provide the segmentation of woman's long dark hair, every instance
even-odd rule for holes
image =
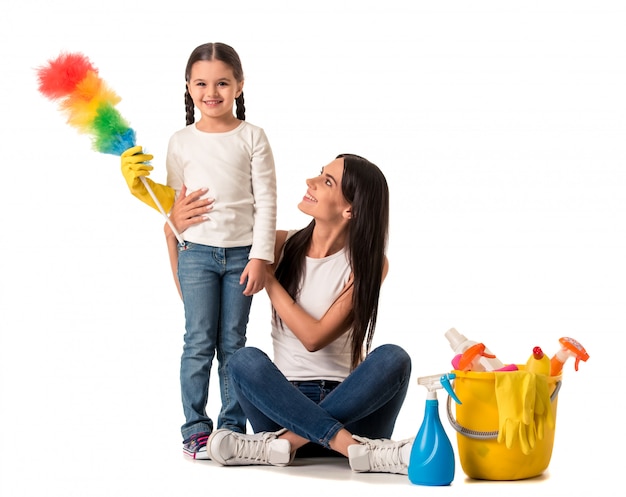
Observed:
[[[227,44],[218,42],[214,43],[206,43],[195,48],[189,57],[185,71],[185,82],[189,83],[193,64],[198,61],[208,61],[217,60],[226,64],[232,68],[234,77],[238,83],[244,81],[244,75],[240,59],[236,51]],[[193,101],[186,86],[185,95],[186,125],[195,123],[195,109]],[[236,99],[236,117],[241,120],[245,120],[245,109],[243,92]]]
[[[344,197],[351,206],[352,217],[348,227],[348,250],[353,278],[353,308],[346,325],[351,325],[351,368],[355,368],[370,350],[377,320],[379,298],[388,237],[389,215],[389,193],[386,179],[378,167],[362,157],[351,154],[341,154],[337,158],[344,158],[344,167],[341,187]],[[283,256],[276,270],[277,279],[295,301],[298,297],[307,254],[316,220],[312,220],[310,224],[293,235],[285,244]]]

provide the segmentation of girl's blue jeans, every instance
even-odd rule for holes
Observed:
[[[273,431],[285,428],[325,448],[329,448],[329,442],[341,428],[345,428],[352,433],[369,438],[391,438],[396,420],[407,392],[411,370],[411,359],[403,349],[395,345],[382,345],[372,351],[360,365],[342,382],[337,385],[330,382],[289,382],[264,352],[254,347],[246,347],[237,351],[230,360],[228,366],[238,396],[254,432]]]
[[[227,366],[234,353],[245,345],[247,326],[252,297],[243,295],[244,285],[239,285],[239,280],[248,260],[250,247],[222,248],[185,242],[178,250],[178,274],[184,306],[185,318],[185,331],[183,352],[181,357],[180,378],[182,402],[185,419],[181,432],[184,440],[194,433],[213,430],[213,422],[206,412],[209,382],[212,362],[217,352],[218,373],[222,406],[217,421],[217,426],[245,433],[246,418],[233,389],[233,385]]]

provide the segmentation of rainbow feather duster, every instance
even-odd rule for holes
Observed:
[[[97,70],[85,55],[78,53],[63,53],[55,59],[49,60],[47,64],[37,69],[39,92],[52,101],[59,101],[59,108],[67,117],[67,122],[81,133],[91,135],[93,147],[96,151],[114,155],[120,155],[129,148],[135,146],[135,132],[123,118],[115,107],[122,100],[100,77]]]
[[[99,152],[120,156],[127,150],[135,146],[135,132],[122,117],[114,106],[122,100],[99,76],[98,71],[86,56],[80,53],[62,53],[55,59],[49,60],[47,64],[37,69],[39,92],[52,101],[59,101],[59,109],[67,115],[67,122],[80,132],[90,134],[94,149]],[[144,176],[139,176],[141,181],[180,243],[184,241],[167,215]]]

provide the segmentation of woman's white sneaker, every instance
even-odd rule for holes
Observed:
[[[287,466],[293,459],[291,452],[291,446],[288,440],[277,438],[287,430],[282,430],[278,432],[261,432],[253,435],[237,433],[227,429],[219,429],[211,434],[207,447],[211,459],[223,465],[262,465]]]
[[[395,441],[387,439],[370,439],[353,435],[353,439],[361,443],[348,446],[349,462],[352,470],[356,472],[380,472],[385,473],[408,474],[408,467],[413,439],[408,439],[400,441]]]

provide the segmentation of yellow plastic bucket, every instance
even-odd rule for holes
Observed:
[[[455,370],[454,391],[463,404],[455,406],[456,419],[452,410],[452,403],[449,397],[447,406],[448,419],[457,432],[457,439],[459,459],[463,470],[467,476],[474,479],[493,480],[518,480],[538,476],[546,470],[551,458],[555,432],[555,428],[546,426],[542,440],[537,439],[534,447],[528,454],[524,454],[518,443],[507,449],[505,443],[497,442],[499,419],[495,388],[495,374],[508,374],[504,372],[467,372]],[[548,384],[554,419],[556,420],[557,397],[561,382],[561,376],[548,377]]]

